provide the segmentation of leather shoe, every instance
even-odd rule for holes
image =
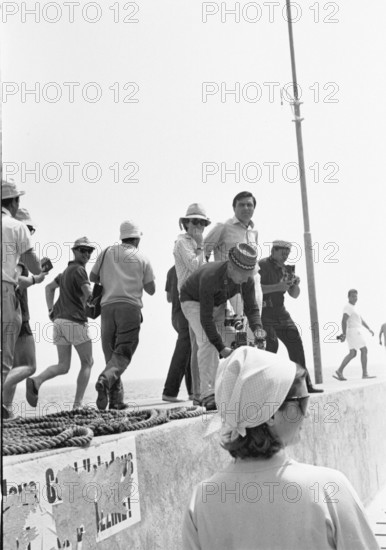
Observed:
[[[108,392],[106,387],[103,381],[99,379],[96,383],[95,388],[98,393],[98,396],[96,402],[97,408],[100,410],[105,410],[107,406],[108,402]]]
[[[133,404],[121,402],[121,403],[110,404],[109,407],[110,410],[123,410],[131,408]]]
[[[315,387],[311,385],[312,386],[308,386],[308,393],[323,393],[324,391],[324,389],[315,388]]]

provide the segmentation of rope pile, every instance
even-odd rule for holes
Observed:
[[[203,409],[199,407],[181,407],[170,409],[149,409],[138,411],[118,411],[114,410],[102,411],[91,408],[78,409],[71,411],[65,411],[35,418],[16,418],[3,423],[3,456],[36,452],[51,449],[76,446],[83,447],[89,444],[93,438],[97,436],[108,435],[149,428],[177,419],[198,417],[203,414]]]

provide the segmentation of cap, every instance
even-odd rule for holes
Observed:
[[[76,249],[80,247],[89,248],[90,250],[94,250],[95,248],[91,243],[89,239],[85,236],[75,240],[72,250]]]
[[[205,208],[199,203],[193,203],[191,204],[190,204],[187,210],[186,215],[180,218],[179,221],[179,225],[182,230],[183,226],[183,222],[184,220],[195,219],[202,219],[206,221],[206,226],[208,226],[211,222],[209,218],[207,217]]]
[[[18,189],[16,185],[13,181],[7,181],[3,180],[2,183],[2,200],[19,197],[20,196],[25,194],[25,191],[19,190]]]
[[[281,248],[291,249],[292,246],[290,242],[282,240],[276,240],[272,242],[272,247]]]

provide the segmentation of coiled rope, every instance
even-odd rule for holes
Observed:
[[[203,414],[203,409],[199,407],[180,407],[169,409],[147,409],[139,411],[118,411],[114,410],[102,411],[91,408],[78,409],[71,411],[65,411],[52,414],[41,417],[17,418],[9,420],[3,424],[3,456],[36,452],[51,449],[76,446],[83,447],[89,444],[94,437],[150,428],[173,420],[196,417]]]

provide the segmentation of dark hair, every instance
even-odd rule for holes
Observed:
[[[15,199],[19,199],[19,197],[11,197],[13,198],[3,199],[2,199],[1,203],[2,207],[6,208],[8,210],[12,203]]]
[[[271,432],[267,422],[256,427],[250,428],[246,428],[246,437],[239,436],[235,441],[222,441],[221,446],[230,453],[232,457],[244,459],[245,458],[270,458],[283,447],[283,442]],[[295,377],[286,398],[295,392],[306,375],[306,369],[297,363]],[[282,410],[286,408],[287,404],[284,399],[278,410]]]
[[[247,191],[244,191],[239,193],[234,197],[232,205],[234,209],[239,200],[246,198],[252,198],[254,205],[255,208],[256,206],[256,200],[252,193]]]
[[[186,232],[188,229],[189,219],[187,218],[183,218],[182,217],[181,222]]]
[[[133,238],[128,238],[122,239],[122,243],[127,244],[133,244],[136,248],[138,244],[140,240],[140,238],[138,237],[131,237]]]
[[[348,297],[350,297],[350,295],[356,293],[354,294],[358,294],[358,291],[355,289],[350,289],[348,292]]]

